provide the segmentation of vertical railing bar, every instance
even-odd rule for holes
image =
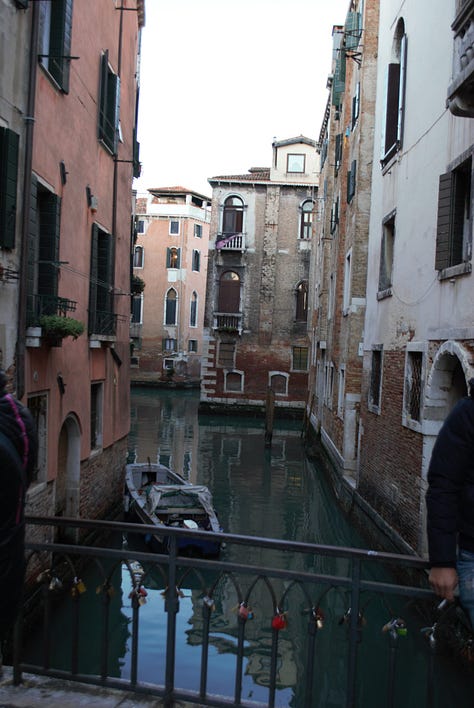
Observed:
[[[211,608],[206,602],[204,602],[202,611],[203,617],[203,632],[202,639],[201,662],[200,685],[200,698],[203,702],[206,698],[207,688],[208,662],[209,639]]]
[[[241,700],[243,668],[244,638],[244,634],[246,619],[239,615],[238,616],[238,639],[236,663],[236,671],[235,684],[234,699],[235,705],[241,705]]]
[[[314,668],[316,648],[317,625],[313,616],[309,621],[308,628],[308,635],[309,635],[307,656],[306,665],[306,685],[305,689],[306,705],[310,706],[313,705],[313,690],[314,682],[313,678],[314,674]]]
[[[274,708],[275,704],[276,681],[278,649],[278,641],[279,631],[273,628],[272,629],[271,661],[270,665],[269,698],[268,704],[269,708]]]
[[[13,635],[13,684],[16,686],[20,685],[22,680],[21,659],[22,648],[23,630],[23,618],[24,620],[23,604],[21,604],[18,616],[14,626]]]
[[[108,652],[109,638],[110,594],[109,596],[110,587],[108,583],[105,583],[102,589],[103,596],[102,623],[101,659],[101,676],[102,680],[106,679],[108,675]]]
[[[390,642],[389,649],[389,668],[388,685],[387,708],[394,708],[395,677],[396,654],[398,645],[396,634],[394,637],[390,636],[389,641]]]
[[[137,683],[138,650],[139,622],[139,602],[137,593],[133,587],[131,600],[132,610],[132,637],[131,660],[131,673],[130,682],[133,688]]]
[[[360,587],[361,565],[360,559],[354,558],[352,564],[352,576],[351,599],[349,622],[349,650],[348,663],[347,686],[346,708],[355,708],[356,673],[357,646],[360,630],[359,612],[360,600]]]
[[[43,614],[43,669],[49,669],[50,659],[50,628],[51,624],[50,607],[50,593],[47,584],[44,582],[43,587],[44,613]]]
[[[434,647],[430,641],[430,647],[428,663],[427,680],[426,703],[427,708],[431,708],[435,705],[434,694],[434,671],[435,651]]]
[[[71,643],[72,641],[71,650],[71,673],[74,675],[78,673],[78,659],[79,637],[79,595],[77,590],[73,589],[72,607],[72,624]]]
[[[164,702],[165,706],[172,705],[174,689],[175,669],[176,633],[176,615],[179,610],[179,603],[176,588],[176,576],[177,540],[176,536],[170,536],[168,543],[169,547],[168,586],[165,601],[165,610],[168,614],[167,621],[167,635]]]

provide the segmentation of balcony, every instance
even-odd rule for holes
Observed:
[[[116,334],[118,316],[114,312],[108,311],[94,310],[96,311],[89,311],[89,332],[90,346],[100,346],[100,341],[114,341]],[[94,344],[98,341],[98,345]]]
[[[230,233],[218,233],[216,237],[216,250],[225,251],[234,251],[243,252],[246,250],[245,235],[244,233],[228,234]]]
[[[235,334],[242,334],[242,313],[214,313],[213,318],[213,329],[224,333]]]
[[[69,299],[53,295],[38,295],[28,296],[27,307],[27,327],[34,327],[38,325],[40,318],[44,315],[59,315],[66,316],[67,312],[72,312],[76,310],[77,302]]]
[[[278,686],[288,675],[288,666],[298,667],[299,706],[320,705],[321,693],[334,678],[320,672],[331,652],[336,661],[338,706],[412,705],[433,707],[439,688],[456,683],[463,672],[439,661],[441,611],[423,576],[427,564],[419,557],[352,548],[338,547],[230,534],[217,534],[227,548],[218,560],[177,556],[178,535],[203,536],[208,532],[169,528],[171,541],[169,553],[147,553],[107,544],[110,533],[153,534],[154,526],[50,517],[28,519],[27,567],[35,567],[35,591],[43,615],[38,661],[26,660],[21,616],[15,634],[13,677],[17,686],[25,673],[54,677],[120,691],[163,698],[166,706],[182,700],[203,705],[222,706],[275,707]],[[181,687],[175,665],[177,652],[191,640],[201,648],[193,686]],[[116,641],[117,612],[123,612],[126,605],[129,616],[125,646],[130,666],[119,674],[110,663],[111,642]],[[163,630],[154,634],[154,645],[139,642],[148,615],[143,610],[143,591],[154,587],[162,601],[153,608]],[[32,540],[34,535],[46,540],[56,526],[65,531],[75,527],[96,535],[99,544],[92,546]],[[66,639],[69,650],[53,657],[54,607],[62,595],[62,619],[70,617],[71,630]],[[213,646],[222,647],[229,656],[229,675],[219,694],[212,691]],[[243,677],[250,669],[266,691],[258,701],[242,694]],[[92,620],[97,644],[93,664],[89,650],[84,663],[84,649]],[[89,588],[79,585],[88,564],[99,578]],[[188,602],[192,604],[193,626],[178,621]],[[159,658],[159,671],[155,665],[150,678],[144,671],[151,654]],[[47,563],[46,570],[39,573],[38,559]],[[255,636],[255,626],[260,620],[262,636]],[[252,624],[251,607],[261,616]],[[416,685],[419,694],[415,703],[410,699]],[[396,580],[402,570],[409,577],[404,581]],[[95,619],[84,620],[86,607]],[[220,606],[222,601],[229,610],[229,619]],[[287,568],[283,556],[292,558]],[[468,677],[462,684],[469,691]],[[373,673],[376,664],[384,670]],[[164,641],[164,652],[158,649]]]
[[[463,117],[474,117],[474,0],[458,0],[456,4],[456,17],[452,25],[454,36],[453,65],[453,80],[448,89],[447,103],[451,112],[455,115]]]

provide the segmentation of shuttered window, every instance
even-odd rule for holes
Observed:
[[[69,81],[71,54],[71,44],[73,0],[42,0],[40,6],[40,60],[43,66],[65,94],[69,92]]]
[[[13,249],[15,244],[16,211],[17,197],[18,156],[19,136],[14,132],[5,128],[0,128],[0,248]]]
[[[89,334],[114,335],[116,326],[113,305],[114,271],[114,245],[112,235],[99,228],[96,223],[92,225],[92,233],[90,278],[89,301]]]
[[[381,157],[382,165],[386,164],[402,146],[405,105],[405,84],[407,57],[407,38],[404,32],[403,20],[399,21],[395,40],[398,44],[398,60],[388,64],[386,78],[386,89],[385,112],[382,137]]]
[[[101,55],[100,71],[99,113],[98,137],[114,155],[116,153],[117,147],[119,116],[120,81],[118,76],[113,72],[109,65],[108,56],[108,50]]]
[[[351,169],[347,175],[347,202],[350,203],[355,195],[356,185],[356,174],[357,164],[356,160],[352,161]]]
[[[172,288],[166,293],[165,306],[165,325],[175,325],[177,321],[177,292]]]
[[[167,256],[166,267],[176,269],[180,268],[180,249],[173,247],[171,248],[167,248]]]
[[[456,169],[440,176],[439,181],[437,230],[435,268],[441,270],[462,263],[470,257],[471,247],[471,181],[472,161],[470,157]]]

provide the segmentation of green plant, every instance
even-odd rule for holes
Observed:
[[[145,284],[144,280],[140,277],[134,274],[131,278],[131,292],[133,295],[137,295],[143,292],[144,288],[145,288]]]
[[[42,329],[42,333],[46,336],[62,338],[70,336],[76,339],[84,332],[85,328],[83,323],[73,318],[59,315],[43,315],[40,319],[39,323]]]

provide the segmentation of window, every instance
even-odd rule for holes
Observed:
[[[145,230],[145,223],[143,219],[140,219],[136,221],[136,229],[137,233],[139,233],[143,234]]]
[[[91,261],[89,299],[89,334],[115,335],[116,319],[113,311],[114,269],[114,241],[112,235],[104,231],[94,224],[92,228]]]
[[[370,377],[369,400],[369,408],[374,412],[379,412],[380,408],[381,392],[382,366],[382,346],[372,350],[371,372]]]
[[[333,202],[331,210],[330,221],[330,229],[332,235],[334,233],[339,222],[339,198],[338,196],[334,202]]]
[[[218,364],[223,367],[233,369],[234,365],[235,354],[236,346],[235,341],[229,342],[221,341],[219,345]]]
[[[172,235],[178,235],[180,230],[179,227],[180,225],[178,220],[170,220],[169,225],[169,234]]]
[[[347,203],[351,203],[352,200],[355,194],[356,186],[356,174],[357,164],[356,160],[352,160],[351,169],[347,174]]]
[[[423,353],[420,351],[407,351],[407,357],[405,383],[405,410],[409,417],[414,421],[420,421],[422,385],[422,373]]]
[[[230,271],[226,271],[220,276],[219,291],[218,311],[222,313],[238,313],[240,310],[240,279],[237,273]]]
[[[287,374],[270,372],[270,387],[276,395],[288,395],[288,378],[289,378]]]
[[[134,250],[133,265],[134,268],[143,268],[144,258],[144,250],[142,246],[135,246]]]
[[[198,344],[197,340],[193,339],[189,339],[188,342],[188,351],[196,353],[198,349]]]
[[[222,232],[225,234],[231,234],[242,233],[243,229],[243,221],[244,205],[241,198],[234,196],[226,197],[223,208]]]
[[[305,154],[287,154],[287,173],[305,173]]]
[[[312,230],[313,214],[314,204],[313,200],[305,200],[301,206],[300,225],[300,239],[311,239],[312,235]]]
[[[63,92],[68,93],[69,89],[70,56],[72,23],[73,0],[56,0],[52,2],[48,0],[40,0],[39,15],[39,59],[42,65]]]
[[[166,293],[165,304],[165,325],[175,325],[177,321],[177,294],[173,287]]]
[[[196,272],[200,272],[200,251],[196,250],[193,250],[192,263],[192,270]]]
[[[352,101],[352,130],[355,126],[359,116],[360,108],[360,82],[358,82],[355,88],[355,92]]]
[[[344,282],[343,303],[343,311],[346,315],[349,311],[351,303],[351,274],[352,266],[351,262],[352,250],[351,248],[346,255],[345,262]]]
[[[142,324],[143,302],[143,295],[141,294],[132,297],[131,310],[131,324]]]
[[[329,279],[328,296],[328,320],[331,320],[333,314],[335,299],[335,276],[332,272]]]
[[[17,204],[17,191],[18,157],[19,136],[14,132],[6,128],[0,127],[0,248],[13,249],[15,245],[16,212]]]
[[[196,292],[194,291],[192,294],[190,305],[190,326],[192,327],[196,327],[197,325],[197,311],[198,297]]]
[[[338,399],[337,412],[339,417],[343,418],[344,412],[345,386],[345,367],[343,364],[340,368],[339,373]]]
[[[334,366],[332,362],[326,364],[326,372],[325,395],[325,402],[328,408],[332,409],[333,390],[334,380]]]
[[[116,153],[118,140],[120,88],[120,80],[110,67],[108,59],[108,50],[101,55],[100,70],[99,112],[98,139],[114,154]]]
[[[308,297],[308,285],[307,281],[301,281],[298,285],[296,289],[296,310],[295,317],[296,321],[307,321]]]
[[[28,324],[36,324],[39,316],[43,314],[57,314],[58,308],[58,290],[59,254],[61,199],[53,193],[41,187],[33,176],[32,183],[30,206],[30,229],[28,237],[27,278],[27,316]]]
[[[198,238],[201,238],[202,236],[202,225],[200,224],[194,224],[194,236]]]
[[[341,165],[342,160],[343,138],[342,132],[335,135],[335,175],[337,175]]]
[[[243,374],[240,372],[227,372],[225,375],[225,392],[235,392],[239,393],[243,391]]]
[[[406,64],[407,54],[407,40],[403,19],[400,19],[397,25],[392,52],[393,60],[387,67],[386,82],[385,116],[383,126],[381,162],[384,166],[400,149],[402,145],[404,112]]]
[[[171,248],[167,248],[167,259],[166,268],[172,268],[176,269],[180,268],[180,251],[181,249],[173,247]]]
[[[435,269],[440,270],[458,265],[470,259],[472,250],[471,235],[471,188],[472,157],[462,163],[455,169],[439,177],[438,213]]]
[[[38,443],[37,466],[33,473],[33,477],[32,481],[37,482],[47,482],[47,396],[43,394],[30,397],[27,404],[34,421],[38,439]]]
[[[308,367],[308,347],[304,347],[294,346],[292,349],[292,371],[307,371]]]
[[[101,383],[91,383],[91,398],[90,421],[90,444],[92,450],[102,447],[102,432],[103,384]]]
[[[164,338],[162,342],[162,347],[163,351],[168,352],[175,352],[177,349],[177,340],[173,338]],[[166,361],[165,363],[165,368],[171,368],[167,366],[166,365]],[[172,368],[174,368],[174,365],[172,365]]]
[[[378,289],[380,294],[389,295],[391,294],[390,288],[392,287],[394,250],[395,230],[395,214],[393,213],[384,220],[383,224],[380,263],[379,280]]]

